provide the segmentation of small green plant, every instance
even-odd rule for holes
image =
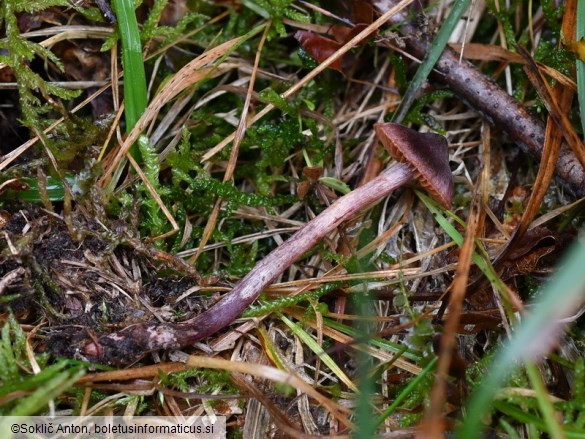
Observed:
[[[309,17],[292,8],[291,5],[294,0],[244,0],[242,3],[246,6],[265,18],[272,18],[275,31],[271,33],[273,37],[276,33],[282,37],[286,36],[286,30],[282,21],[283,16],[300,22],[307,23],[311,20]]]
[[[210,393],[222,388],[222,392],[235,394],[239,393],[238,388],[232,384],[230,372],[222,370],[202,369],[188,369],[184,371],[176,372],[171,374],[159,373],[159,377],[163,386],[177,389],[182,392],[187,392]]]
[[[0,57],[0,62],[5,63],[14,73],[17,82],[22,114],[22,123],[37,134],[52,121],[46,117],[50,110],[59,109],[53,98],[71,99],[78,96],[80,92],[65,89],[48,82],[30,68],[30,64],[36,56],[50,62],[62,72],[64,67],[60,59],[48,49],[37,43],[27,40],[21,36],[18,25],[17,14],[26,12],[30,13],[39,12],[45,9],[56,6],[71,7],[70,1],[64,0],[4,0],[0,9],[0,24],[5,30],[5,37],[0,40],[0,49],[3,53]]]
[[[573,396],[571,400],[557,403],[557,407],[564,412],[565,423],[568,425],[572,425],[575,429],[585,430],[585,358],[580,358],[573,364],[574,382]]]
[[[576,62],[576,75],[578,91],[578,97],[581,126],[582,132],[585,132],[585,58],[584,60],[581,52]],[[585,0],[578,0],[577,5],[576,32],[576,40],[583,48],[583,38],[585,38]]]
[[[512,338],[498,353],[494,358],[493,366],[471,398],[466,418],[459,432],[459,437],[467,437],[476,433],[482,417],[490,408],[495,392],[499,389],[501,384],[509,375],[519,361],[528,363],[529,368],[534,358],[539,358],[551,347],[545,341],[562,331],[561,319],[571,311],[571,307],[583,301],[582,295],[585,290],[585,278],[582,268],[582,262],[585,257],[585,247],[584,243],[578,243],[565,258],[565,264],[554,280],[547,285],[538,302],[531,310],[530,314],[519,327]],[[542,430],[551,432],[554,427],[551,423],[542,421]],[[559,303],[558,297],[563,297],[563,302]],[[541,408],[546,419],[547,412]],[[531,377],[531,381],[534,387],[534,381]]]
[[[26,336],[11,312],[1,331],[2,338],[0,344],[0,400],[4,401],[0,407],[0,416],[19,416],[34,415],[47,409],[47,404],[69,390],[78,379],[85,374],[85,366],[79,362],[68,360],[60,360],[49,366],[49,355],[41,354],[35,356],[36,367],[41,368],[37,373],[33,373],[34,369],[26,352]]]
[[[429,396],[433,380],[431,372],[436,365],[437,359],[433,358],[428,363],[419,375],[401,385],[397,390],[395,399],[381,415],[376,419],[376,425],[379,426],[400,407],[407,409],[413,408],[425,402]],[[401,427],[406,428],[418,422],[422,417],[422,412],[416,412],[403,414],[400,418],[400,423]]]

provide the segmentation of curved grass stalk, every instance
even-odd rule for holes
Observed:
[[[581,242],[565,257],[563,267],[552,281],[545,288],[542,294],[542,298],[533,308],[514,335],[512,339],[495,357],[489,372],[482,384],[474,393],[468,406],[467,416],[457,434],[458,438],[476,437],[481,425],[481,420],[486,411],[491,407],[493,398],[500,385],[521,362],[530,362],[546,354],[557,339],[564,331],[566,319],[583,300],[585,295],[585,273],[583,269],[583,262],[585,258],[585,243]]]
[[[578,58],[576,62],[576,76],[578,92],[578,98],[581,123],[583,131],[585,132],[585,60]],[[582,39],[585,38],[585,0],[578,0],[577,6],[576,29],[576,42],[583,45]]]

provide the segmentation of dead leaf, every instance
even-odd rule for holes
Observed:
[[[554,246],[556,239],[553,233],[547,227],[538,227],[527,230],[523,238],[509,253],[509,259],[514,260],[525,256],[532,252],[538,247],[543,247]]]
[[[330,34],[338,43],[342,44],[346,41],[350,41],[348,37],[352,29],[353,28],[340,24],[334,24],[329,30],[328,34]]]
[[[22,191],[30,189],[29,185],[24,181],[19,179],[10,179],[0,184],[0,195],[9,190],[12,191]]]
[[[335,40],[320,35],[312,32],[300,30],[296,32],[295,37],[305,51],[318,62],[321,63],[327,59],[353,38],[369,26],[363,23],[359,23],[352,27],[336,24],[331,27],[329,33]],[[344,75],[355,62],[354,56],[350,53],[346,53],[333,62],[329,67],[338,71]],[[378,32],[373,32],[369,38],[373,37]]]
[[[346,43],[366,28],[368,25],[361,23],[351,27],[338,24],[332,26],[328,33],[338,42],[342,45]],[[371,35],[377,34],[377,31]]]
[[[372,5],[368,2],[363,0],[352,0],[352,14],[353,22],[357,24],[363,24],[370,25],[373,21],[373,9]]]
[[[557,248],[557,239],[546,227],[540,227],[539,228],[529,229],[525,234],[520,242],[510,252],[507,261],[503,263],[504,271],[502,276],[504,279],[519,275],[529,274],[535,272],[538,268],[540,260],[545,256],[554,252]]]
[[[162,13],[160,21],[160,25],[174,26],[189,12],[189,8],[186,0],[170,0],[165,8]]]
[[[0,210],[0,230],[2,230],[7,226],[9,221],[11,217],[11,215],[8,211],[2,210]]]
[[[306,52],[317,61],[320,63],[332,56],[332,55],[343,45],[333,40],[311,32],[301,30],[295,33],[295,38]],[[343,73],[342,61],[343,57],[341,57],[334,61],[329,67],[342,73]]]
[[[320,166],[308,166],[303,168],[303,175],[312,183],[316,183],[323,174],[323,168]]]
[[[306,181],[301,181],[297,186],[297,193],[298,197],[302,200],[306,195],[309,191],[311,187],[312,186],[310,182]]]
[[[32,13],[24,12],[17,15],[17,19],[18,27],[21,33],[29,32],[33,30],[43,28],[46,24],[57,26],[64,24],[65,18],[62,12],[58,8],[54,7]]]

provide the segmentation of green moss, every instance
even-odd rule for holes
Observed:
[[[571,425],[576,429],[585,429],[585,361],[582,357],[573,363],[573,370],[574,376],[571,381],[573,385],[572,399],[555,404],[556,408],[563,411],[565,424]]]
[[[405,122],[410,122],[419,125],[427,125],[435,131],[441,134],[445,134],[445,131],[442,125],[440,124],[431,116],[425,111],[425,107],[437,100],[450,98],[454,96],[453,92],[446,90],[437,90],[420,97],[408,112],[405,118]]]
[[[408,87],[408,82],[406,74],[407,68],[406,64],[403,57],[398,55],[393,52],[390,52],[389,57],[395,73],[394,78],[398,87],[400,91],[404,92]]]
[[[312,70],[318,67],[319,64],[317,60],[310,55],[301,47],[300,46],[296,53],[302,67],[308,70]]]
[[[182,392],[210,393],[215,391],[220,387],[224,393],[233,394],[239,393],[239,389],[232,384],[231,379],[231,372],[223,370],[199,369],[192,368],[187,370],[166,374],[160,371],[159,376],[161,380],[161,384],[167,387],[175,388]]]
[[[416,409],[428,402],[434,379],[433,374],[427,374],[416,387],[410,392],[408,394],[398,410],[399,411],[398,420],[402,428],[406,428],[418,424],[424,415],[425,410]],[[405,381],[391,390],[394,398],[399,397],[411,381],[405,379]]]
[[[548,26],[556,32],[559,33],[561,28],[561,21],[564,13],[565,7],[564,3],[559,3],[554,0],[543,0],[541,4],[544,16],[547,21]]]
[[[337,289],[341,288],[343,284],[337,282],[325,284],[311,292],[298,294],[292,297],[285,297],[270,301],[265,300],[262,296],[241,315],[244,317],[259,317],[274,312],[281,311],[285,308],[308,301],[316,301]],[[309,310],[314,313],[311,306],[306,308]]]
[[[563,48],[559,48],[558,41],[550,40],[545,40],[540,42],[535,53],[535,60],[555,69],[568,76],[572,76],[572,68],[574,68],[575,60],[574,55],[570,52]]]
[[[187,29],[200,27],[208,21],[209,17],[201,13],[188,13],[182,16],[175,26],[164,26],[159,23],[164,9],[169,4],[169,0],[155,0],[141,29],[140,36],[142,43],[146,43],[154,38],[162,38],[162,45],[165,46],[178,39],[183,37]]]
[[[0,40],[0,48],[6,54],[0,55],[0,60],[13,70],[17,81],[21,110],[23,115],[22,124],[36,131],[40,131],[52,122],[46,115],[53,107],[47,104],[52,102],[52,97],[70,99],[78,96],[79,92],[65,89],[48,83],[30,68],[30,62],[36,57],[50,62],[62,72],[63,64],[51,51],[39,44],[21,37],[17,20],[17,14],[24,12],[39,12],[45,9],[56,6],[70,7],[68,0],[6,0],[1,3],[0,12],[0,24],[5,30],[5,38]]]
[[[303,14],[291,7],[293,0],[245,0],[241,2],[255,12],[265,18],[271,18],[273,21],[273,25],[274,31],[270,31],[269,38],[273,38],[277,34],[282,37],[286,36],[286,30],[283,23],[282,18],[286,17],[296,21],[307,23],[311,20],[307,15]]]
[[[490,12],[495,16],[501,25],[504,32],[504,37],[508,47],[513,47],[517,44],[515,32],[512,23],[515,17],[519,2],[519,0],[514,0],[507,6],[501,3],[496,4],[496,0],[488,0],[486,3]]]
[[[28,373],[32,368],[26,349],[26,336],[13,314],[9,313],[8,318],[1,331],[0,350],[0,398],[15,393],[22,392],[23,396],[19,398],[10,398],[0,406],[0,415],[33,415],[46,408],[49,401],[68,391],[75,381],[86,372],[82,363],[68,360],[62,360],[48,367],[49,355],[45,354],[37,354],[34,359],[41,370],[35,374]]]

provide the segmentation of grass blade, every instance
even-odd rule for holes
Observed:
[[[399,123],[403,120],[415,99],[417,91],[420,90],[424,82],[432,70],[437,61],[443,52],[454,29],[472,0],[457,0],[454,4],[449,15],[444,22],[432,43],[427,55],[419,67],[408,87],[401,102],[392,119],[393,122]]]
[[[542,299],[535,305],[530,314],[521,325],[510,342],[503,348],[495,358],[483,384],[473,395],[467,412],[467,416],[458,432],[458,437],[464,438],[477,436],[483,414],[488,410],[492,403],[492,399],[501,384],[514,369],[518,362],[531,360],[546,353],[546,348],[551,346],[556,337],[562,329],[561,322],[577,305],[582,302],[585,289],[585,273],[583,269],[583,262],[585,258],[585,244],[581,243],[572,249],[565,259],[563,266],[553,281],[546,286],[542,294]]]
[[[122,63],[124,71],[124,97],[126,128],[126,133],[130,132],[146,108],[147,102],[147,88],[139,29],[134,9],[134,2],[131,0],[113,0],[112,5],[116,14],[122,46]],[[138,150],[132,146],[131,151],[134,158],[138,154]]]
[[[296,335],[300,338],[302,342],[306,344],[329,368],[347,387],[357,392],[357,388],[351,380],[327,353],[322,348],[314,339],[313,337],[296,324],[283,315],[279,317],[292,331]]]
[[[47,405],[49,401],[55,398],[64,392],[69,388],[80,378],[85,374],[85,369],[78,366],[73,368],[62,371],[46,382],[29,396],[22,398],[17,406],[13,408],[9,416],[25,416],[32,415],[36,413]]]
[[[438,359],[435,356],[426,366],[416,378],[412,379],[406,387],[402,391],[391,405],[377,418],[376,423],[376,427],[380,427],[384,423],[385,419],[393,413],[395,409],[399,407],[402,402],[409,396],[423,379],[428,375],[435,365]]]
[[[585,62],[581,59],[577,58],[576,63],[576,75],[578,94],[579,110],[582,128],[583,132],[585,132]],[[578,0],[577,6],[576,29],[576,41],[579,43],[585,36],[585,0]]]

